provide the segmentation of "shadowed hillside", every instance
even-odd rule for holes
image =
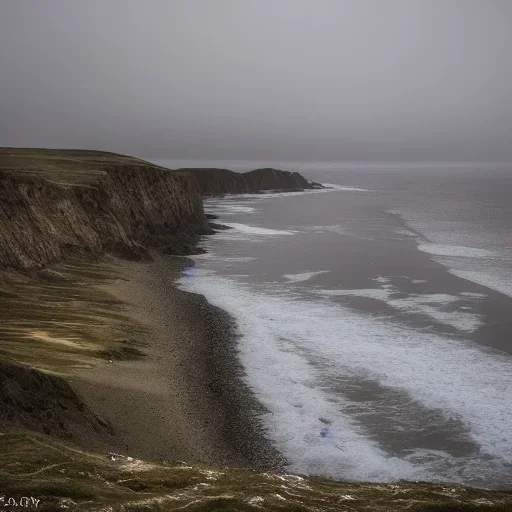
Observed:
[[[184,168],[179,171],[192,172],[199,184],[201,190],[204,195],[212,195],[258,193],[264,191],[300,191],[308,189],[323,188],[320,184],[309,181],[299,173],[279,170],[268,168],[255,170],[243,173],[239,173],[225,169],[190,169]]]

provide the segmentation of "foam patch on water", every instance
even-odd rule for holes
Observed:
[[[295,235],[298,231],[290,230],[282,230],[265,228],[241,223],[236,223],[222,222],[233,229],[218,231],[215,235],[215,240],[241,241],[257,243],[260,242],[265,242],[270,237]]]
[[[482,272],[469,270],[449,269],[452,274],[485,287],[499,292],[512,298],[512,280],[500,276]]]
[[[427,295],[413,295],[406,298],[389,300],[388,303],[398,309],[411,313],[416,313],[429,316],[438,322],[445,325],[449,325],[460,331],[472,332],[482,325],[482,322],[479,315],[460,311],[443,311],[440,307],[459,301],[459,297],[443,294],[429,294]]]
[[[459,295],[466,297],[482,299],[487,297],[487,295],[479,293],[469,292],[461,292]]]
[[[399,228],[395,230],[396,233],[403,236],[417,238],[418,236],[418,234],[408,229],[403,228]]]
[[[382,301],[388,301],[390,293],[388,289],[353,289],[355,290],[347,289],[333,289],[329,290],[325,289],[323,290],[317,290],[314,292],[320,295],[336,297],[337,296],[353,296],[364,297]]]
[[[222,202],[219,202],[207,204],[205,202],[205,207],[208,207],[208,213],[213,213],[219,215],[234,215],[254,213],[255,209],[256,208],[249,206],[235,203],[230,201],[226,201]]]
[[[355,186],[345,186],[337,184],[324,183],[323,185],[326,187],[329,187],[329,189],[345,191],[369,192],[371,190]]]
[[[249,262],[254,260],[258,258],[254,257],[245,257],[239,256],[241,257],[236,256],[234,257],[223,257],[222,260],[226,262]]]
[[[194,259],[201,261],[202,260],[218,260],[224,262],[249,262],[257,259],[256,257],[246,256],[227,256],[211,252],[208,252],[203,254],[194,255]]]
[[[278,230],[253,226],[248,225],[239,223],[226,223],[224,224],[233,228],[239,232],[252,235],[261,235],[265,236],[282,235],[292,235],[298,232],[297,231],[287,230]]]
[[[341,225],[319,225],[317,226],[308,226],[306,229],[309,231],[313,231],[317,233],[322,233],[329,232],[336,233],[342,235],[365,240],[370,240],[372,241],[376,239],[359,235],[350,232],[348,228]]]
[[[433,255],[455,257],[484,258],[493,255],[491,251],[484,249],[463,246],[432,244],[419,244],[418,247],[419,250]]]
[[[292,274],[284,274],[283,277],[293,282],[302,282],[307,281],[318,275],[330,272],[329,270],[325,270],[321,271],[307,272],[302,273]]]
[[[419,314],[427,316],[441,324],[450,326],[460,331],[468,332],[472,332],[483,324],[479,315],[465,311],[460,311],[458,307],[455,311],[446,311],[442,309],[443,307],[460,301],[459,297],[446,294],[424,294],[418,295],[412,294],[402,298],[393,298],[397,293],[397,289],[393,286],[389,284],[384,284],[387,278],[380,276],[374,280],[382,283],[380,288],[364,289],[345,289],[315,290],[314,293],[324,296],[337,297],[350,296],[363,297],[385,302],[388,305],[400,311],[412,314]]]
[[[198,260],[206,260],[217,259],[221,257],[221,256],[213,252],[209,251],[208,252],[201,254],[194,255],[194,258]],[[201,244],[201,246],[203,249],[205,244]]]
[[[239,346],[241,360],[247,372],[247,380],[259,399],[269,410],[262,418],[274,443],[292,463],[292,470],[300,473],[321,474],[351,480],[389,481],[399,479],[454,480],[469,479],[484,481],[509,474],[504,465],[512,463],[512,445],[509,440],[512,423],[512,361],[510,357],[478,346],[431,333],[404,328],[361,314],[326,300],[292,300],[279,287],[266,291],[217,275],[199,272],[193,279],[184,278],[181,283],[186,290],[203,294],[214,304],[226,310],[236,318],[242,336]],[[466,425],[473,440],[480,445],[481,451],[468,457],[450,458],[443,452],[431,454],[429,460],[419,451],[402,458],[387,453],[368,436],[353,404],[338,393],[329,391],[323,383],[330,375],[363,376],[387,388],[403,390],[415,401],[428,408],[441,409],[448,418],[456,418]],[[321,369],[312,363],[316,357],[328,362]],[[450,296],[430,299],[450,301]],[[321,418],[328,418],[328,428]]]

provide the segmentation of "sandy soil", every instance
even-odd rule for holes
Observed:
[[[242,381],[242,370],[237,360],[235,327],[227,314],[207,303],[203,296],[187,293],[177,289],[173,283],[183,266],[191,264],[191,260],[155,254],[151,264],[115,260],[115,271],[122,276],[103,288],[126,304],[126,313],[132,319],[148,326],[146,356],[143,360],[104,362],[93,369],[81,370],[70,382],[95,412],[110,421],[116,433],[114,448],[124,454],[154,460],[177,460],[223,465],[278,469],[283,463],[278,454],[264,438],[257,416],[263,410]]]

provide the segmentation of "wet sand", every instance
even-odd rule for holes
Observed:
[[[211,464],[262,468],[267,470],[278,469],[282,462],[278,454],[265,439],[257,418],[263,410],[242,381],[242,370],[236,358],[236,334],[231,318],[224,312],[210,305],[202,296],[181,291],[173,284],[183,266],[191,265],[191,260],[155,255],[152,263],[141,263],[116,260],[113,268],[122,277],[101,288],[126,303],[127,316],[148,328],[144,359],[132,361],[117,361],[101,363],[93,369],[82,370],[70,381],[93,410],[111,423],[116,433],[112,446],[122,454],[154,460],[178,460]]]

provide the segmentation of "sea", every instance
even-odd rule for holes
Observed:
[[[219,216],[217,221],[230,227],[200,242],[207,252],[193,257],[195,264],[184,271],[179,283],[181,289],[202,294],[234,317],[239,332],[238,353],[245,370],[246,381],[266,411],[260,417],[267,437],[288,460],[290,472],[353,481],[395,482],[400,480],[447,482],[491,488],[512,488],[512,166],[500,164],[318,164],[293,168],[330,188],[300,192],[224,196],[205,200],[205,211]]]

